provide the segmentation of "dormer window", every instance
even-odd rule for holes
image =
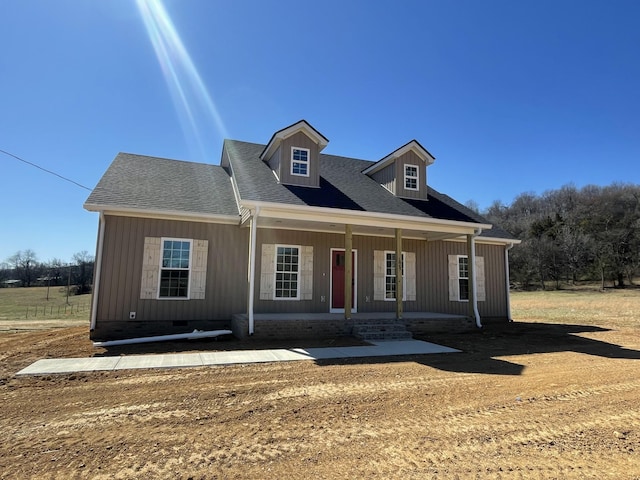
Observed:
[[[308,177],[309,175],[309,164],[310,150],[303,148],[292,147],[291,160],[291,175],[303,176]]]
[[[418,184],[419,178],[418,167],[415,165],[405,165],[404,179],[405,189],[408,190],[418,190]]]

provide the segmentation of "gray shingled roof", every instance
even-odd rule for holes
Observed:
[[[225,139],[224,148],[228,154],[241,198],[247,200],[305,206],[333,208],[485,224],[490,223],[476,213],[447,196],[429,187],[427,201],[398,198],[361,172],[376,162],[324,154],[320,154],[320,189],[279,184],[268,165],[259,158],[266,145]],[[85,203],[86,207],[116,207],[155,211],[180,212],[199,215],[223,215],[238,216],[238,210],[228,172],[220,166],[123,153],[119,153]],[[482,237],[514,239],[512,235],[495,226],[490,230],[483,231]]]
[[[279,184],[268,165],[259,158],[265,145],[232,140],[225,140],[224,147],[227,151],[239,191],[241,199],[255,201],[281,203],[294,205],[335,208],[437,219],[487,224],[487,220],[449,197],[429,188],[427,201],[402,199],[383,188],[374,180],[361,172],[376,162],[324,154],[320,154],[320,188],[297,187]],[[514,237],[501,229],[495,227],[482,233],[482,237],[513,239]]]
[[[86,201],[87,206],[106,206],[158,211],[174,211],[194,214],[239,216],[239,214],[229,176],[223,168],[219,166],[123,153],[119,153],[116,157]]]

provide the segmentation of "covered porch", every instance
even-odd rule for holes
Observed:
[[[431,217],[411,217],[319,208],[310,211],[304,208],[261,203],[244,207],[242,225],[250,229],[248,255],[248,280],[247,313],[234,316],[233,333],[240,338],[262,332],[260,336],[284,338],[289,337],[351,335],[359,323],[376,321],[407,326],[406,330],[414,334],[426,332],[466,330],[481,326],[476,297],[475,240],[479,233],[492,226],[471,221],[438,219]],[[443,240],[453,240],[466,246],[464,253],[468,258],[468,299],[465,310],[456,314],[421,311],[408,304],[427,293],[416,286],[416,241],[422,245]],[[275,300],[272,292],[256,292],[265,277],[270,278],[272,271],[265,275],[263,271],[265,256],[262,250],[265,243],[292,245],[311,245],[309,251],[322,252],[316,255],[315,266],[325,271],[326,257],[331,256],[331,270],[314,280],[313,289],[300,294],[299,300],[311,300],[308,311],[294,313],[283,308],[277,313],[264,313],[270,309],[264,302]],[[359,288],[356,272],[357,268],[367,272],[373,281],[364,294],[361,288],[359,304],[355,290]],[[377,311],[375,305],[367,312],[359,312],[359,306],[364,302],[393,304],[394,311]],[[309,235],[305,240],[285,241],[274,232],[304,232]],[[324,238],[333,234],[331,245],[316,243],[313,235]],[[332,299],[337,298],[335,285],[339,285],[341,304],[336,308]],[[385,239],[386,247],[373,246],[375,239]],[[412,242],[413,247],[405,257],[405,246]],[[329,280],[332,284],[328,296],[325,287]],[[301,279],[307,273],[311,279],[311,271],[301,272]],[[363,267],[360,261],[368,261],[371,265]],[[266,264],[273,263],[273,251]],[[367,250],[368,256],[361,255],[361,250]],[[311,303],[319,298],[323,304]],[[446,255],[438,259],[446,263]],[[334,252],[339,252],[340,256],[334,258]],[[413,281],[405,283],[405,276]],[[263,232],[258,240],[258,231]]]

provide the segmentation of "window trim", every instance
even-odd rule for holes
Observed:
[[[385,288],[384,295],[384,301],[397,301],[396,297],[390,298],[387,297],[387,291],[386,287],[387,283],[387,277],[391,277],[396,278],[395,271],[393,275],[387,275],[387,255],[390,254],[396,255],[396,251],[386,250],[384,252],[384,284]],[[402,301],[406,301],[407,296],[406,279],[407,270],[406,269],[406,252],[402,250],[401,254],[402,260],[402,268],[403,292],[403,296]],[[396,284],[396,293],[397,291],[397,282]]]
[[[458,283],[457,297],[457,301],[462,302],[469,302],[468,294],[469,290],[469,283],[470,279],[469,274],[469,259],[468,255],[457,255],[456,258],[457,276],[456,280]],[[461,273],[460,268],[461,267],[460,260],[464,258],[467,260],[467,277],[462,277],[460,273]],[[460,287],[460,280],[467,280],[467,298],[462,298],[461,295],[462,290]]]
[[[158,269],[158,281],[156,295],[156,300],[191,300],[191,288],[193,264],[193,251],[194,243],[193,239],[170,237],[160,237],[160,255]],[[163,296],[159,295],[161,291],[162,275],[163,270],[175,270],[186,271],[188,272],[187,287],[187,297],[179,297]],[[189,243],[189,268],[166,268],[162,265],[164,254],[164,245],[165,241],[177,241]]]
[[[290,167],[290,173],[292,176],[309,177],[310,175],[310,149],[299,147],[291,146]],[[307,160],[294,160],[294,151],[298,150],[306,152]],[[298,173],[294,173],[294,164],[306,165],[306,174]]]
[[[415,191],[419,191],[419,166],[412,164],[404,164],[404,186],[405,190]],[[415,175],[408,175],[407,172],[408,167],[415,168]],[[411,187],[407,186],[407,180],[415,181],[415,187]]]
[[[275,244],[274,259],[274,272],[273,277],[274,281],[273,286],[273,300],[280,301],[298,301],[301,297],[301,280],[302,274],[301,263],[302,245],[297,245]],[[297,274],[296,287],[296,297],[277,297],[277,277],[278,273],[293,273],[291,272],[280,272],[277,270],[278,266],[278,248],[296,248],[298,252],[298,258],[296,276]]]

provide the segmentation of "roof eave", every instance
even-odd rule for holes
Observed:
[[[188,212],[176,210],[170,210],[148,209],[119,206],[120,205],[111,205],[90,203],[86,203],[82,206],[88,211],[102,213],[106,215],[139,217],[144,218],[158,218],[174,220],[193,221],[212,223],[220,223],[239,224],[240,220],[240,215],[209,214],[197,212]]]
[[[270,210],[274,212],[281,212],[299,217],[304,217],[311,220],[325,218],[328,223],[339,223],[370,224],[379,222],[394,226],[399,222],[416,226],[451,227],[474,231],[479,229],[488,230],[492,228],[491,224],[440,219],[429,217],[422,217],[398,214],[390,214],[377,212],[361,211],[323,207],[311,207],[303,205],[291,205],[273,202],[253,201],[242,201],[242,207],[251,209],[260,206],[262,216],[268,215]]]

